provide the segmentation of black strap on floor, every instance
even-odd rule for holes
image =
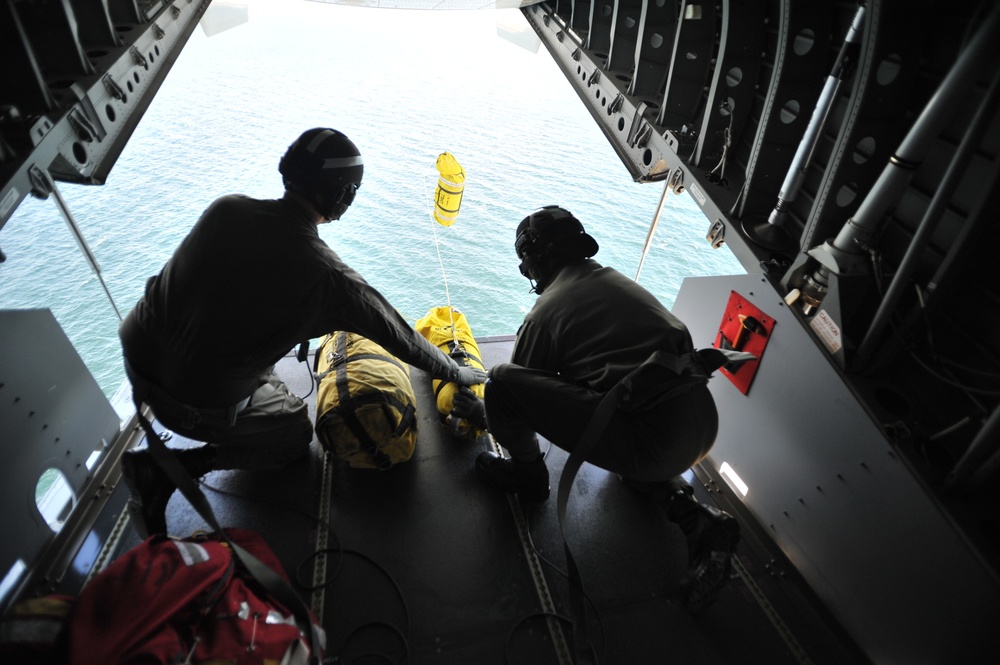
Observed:
[[[625,390],[623,381],[605,395],[590,420],[583,436],[578,442],[569,456],[560,477],[557,498],[557,514],[563,540],[569,578],[570,606],[573,628],[573,648],[577,665],[596,665],[592,650],[588,648],[586,606],[582,580],[569,546],[565,516],[571,487],[582,464],[593,450],[618,407],[620,399]]]
[[[310,651],[309,665],[319,665],[322,640],[305,604],[298,595],[283,578],[249,552],[232,541],[219,524],[207,499],[175,454],[167,448],[143,413],[141,399],[132,392],[139,422],[146,434],[148,449],[152,457],[204,520],[226,543],[243,566],[263,587],[272,597],[292,612],[301,633],[308,636]]]

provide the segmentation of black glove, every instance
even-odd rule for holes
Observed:
[[[476,427],[483,430],[487,429],[485,406],[485,402],[468,388],[463,386],[455,394],[453,398],[453,408],[450,413],[453,418],[463,418]]]
[[[485,383],[488,375],[482,370],[468,366],[456,365],[457,370],[449,379],[460,386],[467,386]]]

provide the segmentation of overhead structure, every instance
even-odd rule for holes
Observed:
[[[716,380],[710,384],[722,416],[718,441],[697,473],[750,528],[758,527],[764,548],[799,572],[875,662],[941,662],[981,643],[1000,601],[1000,477],[1000,347],[1000,278],[994,267],[1000,240],[1000,110],[1000,6],[988,1],[835,3],[803,0],[666,0],[555,0],[522,10],[634,180],[688,192],[706,217],[705,242],[730,249],[747,269],[746,277],[687,279],[674,306],[700,344],[718,342],[735,314],[726,308],[734,296],[775,323],[751,384]],[[919,596],[906,591],[904,579],[921,586]],[[938,607],[963,607],[944,618]]]

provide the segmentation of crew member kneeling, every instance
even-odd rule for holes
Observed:
[[[564,450],[572,451],[606,392],[657,351],[697,358],[687,327],[644,288],[622,274],[591,259],[599,246],[570,212],[558,206],[548,206],[531,213],[517,227],[515,246],[522,274],[529,279],[538,298],[517,333],[510,363],[495,365],[490,371],[483,401],[466,388],[457,393],[454,414],[487,429],[510,454],[509,460],[490,451],[479,455],[476,470],[491,485],[531,501],[543,501],[550,495],[549,476],[537,439],[539,434]],[[738,523],[729,515],[695,500],[692,487],[679,476],[707,454],[717,435],[718,419],[714,401],[707,387],[708,370],[687,388],[670,394],[669,385],[677,377],[663,373],[663,397],[650,399],[639,410],[617,411],[587,461],[623,477],[629,484],[651,495],[686,535],[689,552],[689,568],[683,591],[690,607],[701,607],[713,600],[729,576],[732,553],[739,539]]]
[[[485,380],[483,371],[460,366],[414,330],[389,302],[350,267],[319,237],[317,225],[339,219],[351,205],[363,176],[363,161],[357,146],[343,133],[326,127],[307,130],[292,144],[278,164],[286,191],[280,200],[259,200],[240,195],[223,196],[209,206],[159,274],[148,280],[145,293],[119,328],[126,369],[137,400],[148,404],[164,426],[207,445],[175,452],[182,464],[195,478],[215,469],[275,469],[307,454],[314,433],[306,404],[272,373],[273,365],[298,343],[337,330],[355,332],[376,342],[398,358],[435,376],[469,386]],[[166,531],[165,507],[176,487],[145,450],[129,452],[122,458],[122,472],[132,494],[128,509],[142,535]]]

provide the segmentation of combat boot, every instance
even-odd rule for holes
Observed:
[[[697,612],[714,602],[730,577],[732,569],[732,557],[740,539],[740,530],[737,521],[730,515],[714,507],[701,503],[682,489],[671,494],[667,510],[668,518],[678,524],[686,537],[688,548],[688,568],[681,584],[682,597],[689,610]]]
[[[541,502],[546,500],[550,495],[549,474],[544,459],[540,456],[534,461],[526,462],[505,458],[494,452],[480,453],[476,461],[476,470],[480,477],[488,484],[509,493],[514,493],[528,502]]]
[[[166,513],[167,506],[176,486],[150,454],[147,450],[131,450],[122,455],[121,464],[122,475],[131,494],[127,507],[135,528],[139,535],[144,538],[156,533],[167,534]],[[215,456],[214,446],[206,445],[199,448],[170,451],[180,460],[182,465],[193,478],[199,478],[212,470]]]

